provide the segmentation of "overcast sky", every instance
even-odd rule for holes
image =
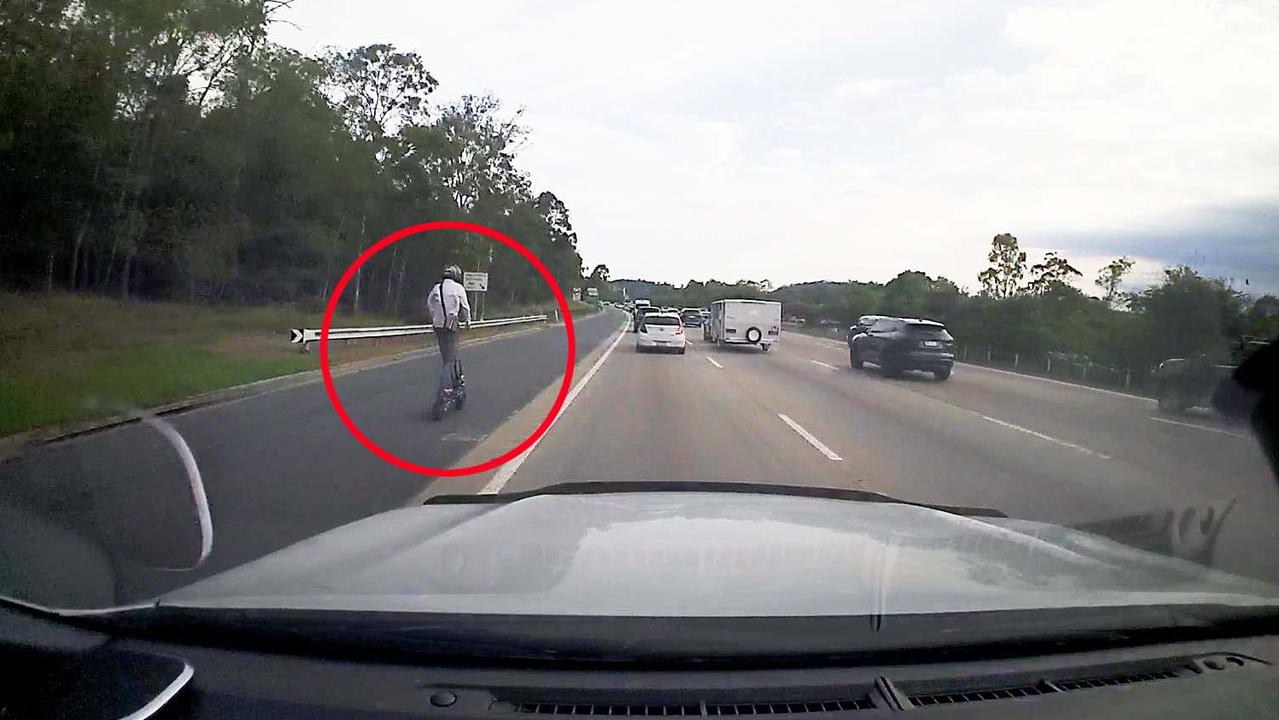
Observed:
[[[297,0],[273,37],[302,51],[385,42],[420,53],[440,84],[436,102],[491,91],[512,111],[523,106],[531,138],[520,159],[538,188],[554,191],[569,206],[586,264],[607,263],[614,276],[660,280],[766,278],[777,284],[820,279],[887,280],[906,268],[944,275],[974,290],[992,235],[1012,231],[1034,260],[1050,249],[1062,252],[1091,278],[1100,264],[1123,253],[1139,258],[1137,281],[1155,277],[1162,265],[1187,262],[1253,293],[1279,290],[1279,2],[956,2],[897,0],[882,3],[826,2],[532,2],[435,3],[416,0]]]

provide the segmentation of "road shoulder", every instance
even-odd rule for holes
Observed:
[[[454,467],[466,467],[484,462],[508,451],[530,435],[544,419],[553,405],[562,383],[558,379],[546,387],[498,428],[457,462]],[[446,494],[478,494],[501,471],[501,467],[484,472],[460,477],[441,477],[432,479],[421,491],[406,502],[406,506],[420,505],[427,497]],[[583,386],[588,378],[579,372],[586,368],[592,368],[616,343],[619,334],[624,337],[626,329],[619,315],[619,327],[594,349],[575,363],[575,383],[570,393]],[[555,430],[553,425],[547,432]]]

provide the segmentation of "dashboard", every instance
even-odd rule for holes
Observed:
[[[218,645],[175,638],[116,637],[18,610],[0,608],[0,648],[7,678],[0,692],[0,718],[378,718],[483,718],[493,720],[556,720],[552,715],[721,717],[743,715],[786,716],[788,720],[846,720],[907,715],[964,718],[1174,718],[1279,717],[1279,636],[1272,635],[1020,656],[950,658],[934,651],[928,661],[885,665],[868,662],[690,667],[469,663],[463,658],[410,660],[310,650]]]

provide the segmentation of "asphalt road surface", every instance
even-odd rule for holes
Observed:
[[[714,348],[693,328],[685,355],[637,353],[632,335],[627,335],[540,445],[500,489],[518,491],[570,480],[720,480],[859,488],[918,502],[994,508],[1013,516],[1089,528],[1123,541],[1259,577],[1279,579],[1279,489],[1258,445],[1246,427],[1221,424],[1210,417],[1162,415],[1151,400],[962,364],[945,383],[919,372],[900,379],[882,378],[874,366],[853,371],[843,342],[788,332],[770,353],[753,348]]]
[[[633,334],[618,334],[624,316],[613,310],[578,322],[579,359],[596,349],[600,363],[538,447],[494,477],[475,479],[470,491],[519,491],[567,481],[646,480],[724,480],[858,488],[922,502],[995,508],[1013,516],[1089,528],[1126,542],[1253,576],[1278,580],[1279,488],[1248,429],[1200,416],[1167,416],[1146,399],[964,365],[945,383],[923,374],[893,380],[849,368],[846,347],[837,341],[788,332],[769,354],[753,348],[714,348],[694,328],[686,355],[636,353]],[[430,480],[395,469],[369,454],[338,424],[319,383],[218,406],[172,418],[200,460],[216,526],[211,559],[195,573],[158,571],[146,565],[182,563],[194,541],[176,462],[153,431],[138,426],[94,435],[53,448],[9,471],[3,488],[24,490],[20,500],[106,538],[118,580],[110,593],[118,602],[139,599],[241,563],[313,534],[431,492]],[[564,361],[563,333],[549,329],[490,340],[462,351],[472,389],[468,407],[438,424],[425,418],[436,358],[405,362],[341,378],[338,390],[356,422],[383,447],[416,462],[445,466],[480,446],[557,378]],[[79,565],[59,560],[65,543],[25,549],[52,562],[23,564],[56,573]],[[60,577],[40,579],[60,593],[76,583]]]

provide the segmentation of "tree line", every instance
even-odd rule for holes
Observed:
[[[1060,353],[1119,368],[1148,368],[1167,358],[1202,353],[1218,361],[1229,361],[1233,344],[1245,336],[1267,339],[1279,336],[1279,299],[1269,294],[1255,299],[1233,289],[1228,281],[1205,277],[1187,265],[1166,268],[1159,283],[1131,293],[1123,289],[1134,263],[1130,257],[1119,257],[1101,269],[1094,281],[1099,297],[1089,296],[1071,284],[1083,276],[1061,253],[1051,252],[1041,262],[1030,265],[1015,236],[1003,233],[992,238],[987,268],[978,275],[979,290],[971,292],[944,276],[932,277],[920,271],[904,271],[886,283],[821,281],[795,284],[774,289],[768,281],[690,281],[683,287],[632,279],[611,284],[610,297],[619,298],[624,285],[630,298],[644,297],[645,290],[658,305],[703,306],[722,298],[774,299],[782,302],[786,318],[804,319],[810,326],[823,323],[842,329],[869,313],[944,321],[959,343],[1030,357]]]
[[[419,55],[380,43],[308,56],[269,42],[267,32],[289,0],[6,0],[0,8],[0,281],[11,289],[82,292],[197,302],[291,302],[320,306],[347,263],[379,238],[405,225],[432,220],[466,220],[487,225],[516,238],[541,258],[566,292],[583,278],[578,242],[566,204],[549,190],[538,190],[516,161],[528,131],[491,96],[465,96],[455,102],[435,103],[437,81]],[[352,310],[400,314],[420,312],[421,299],[446,261],[490,273],[491,303],[501,306],[546,301],[550,296],[537,273],[512,250],[461,232],[403,240],[365,265],[342,298]]]

